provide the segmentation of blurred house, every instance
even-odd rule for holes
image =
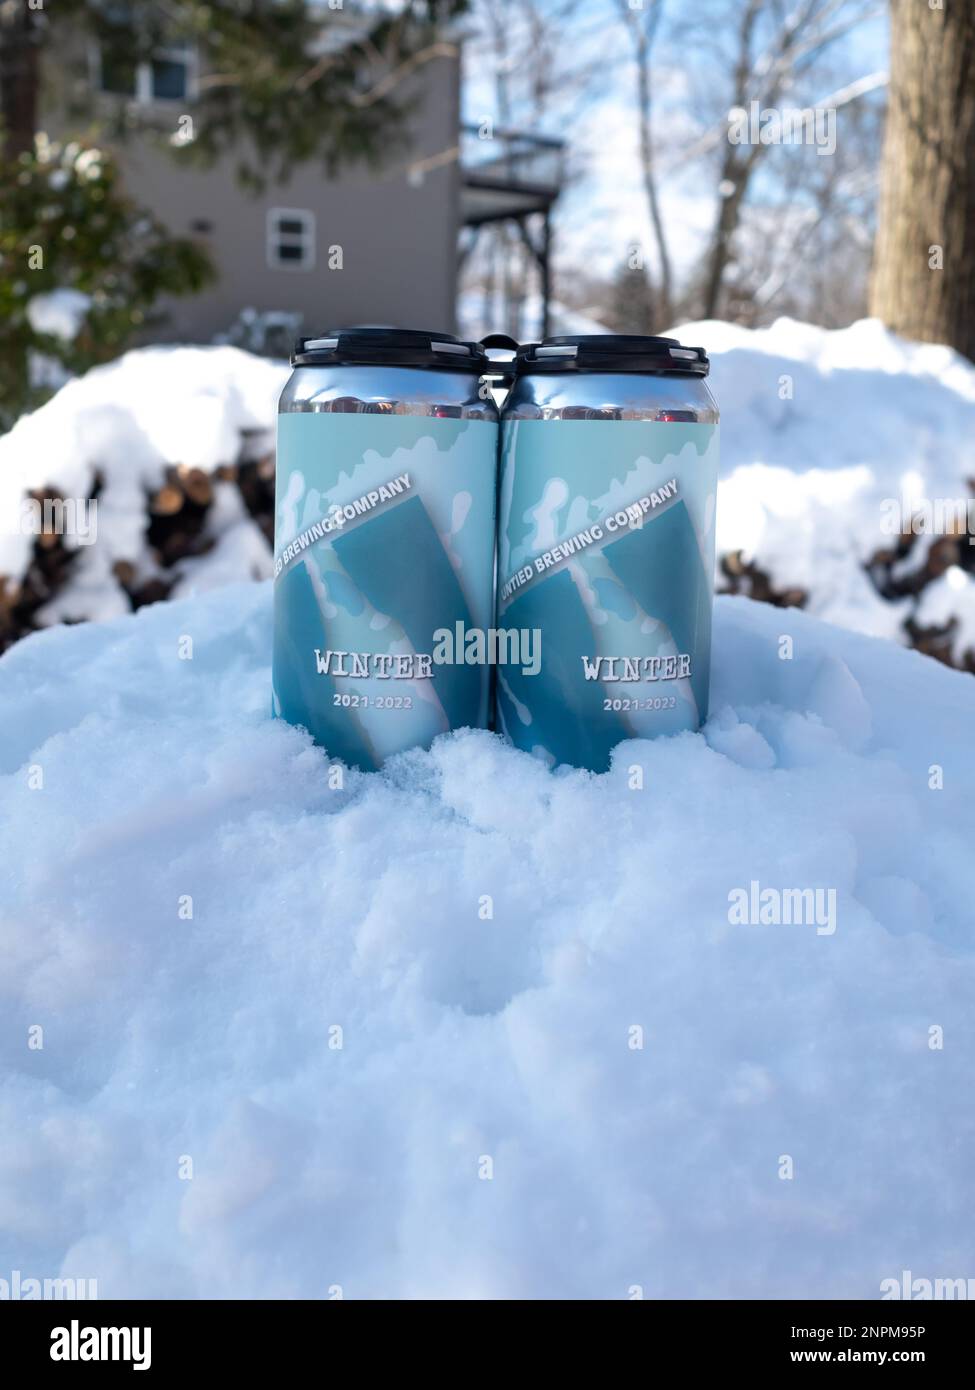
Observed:
[[[191,235],[206,245],[218,270],[218,281],[196,296],[165,302],[166,323],[153,331],[154,340],[207,341],[230,330],[245,309],[275,320],[289,335],[303,323],[308,332],[343,323],[380,323],[452,330],[456,323],[456,296],[461,230],[512,216],[524,226],[530,213],[542,211],[544,219],[538,254],[546,300],[550,238],[548,214],[561,183],[560,143],[510,132],[464,145],[460,119],[460,39],[451,53],[428,61],[403,87],[403,99],[412,102],[409,149],[378,170],[350,167],[331,180],[316,161],[296,168],[289,180],[255,195],[239,186],[232,156],[205,170],[193,170],[172,157],[157,134],[133,134],[117,140],[99,138],[114,151],[133,199],[154,212],[175,235]],[[188,44],[167,46],[146,62],[113,72],[92,43],[81,65],[97,104],[116,112],[120,96],[135,108],[141,124],[177,141],[191,122],[201,73],[196,52]],[[356,25],[349,10],[335,11],[335,25]]]

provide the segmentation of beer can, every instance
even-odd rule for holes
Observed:
[[[611,335],[554,337],[520,348],[515,361],[515,379],[502,413],[499,513],[497,625],[508,633],[536,633],[540,657],[535,670],[509,662],[498,670],[497,725],[515,745],[548,761],[604,771],[619,741],[696,730],[707,716],[709,686],[719,412],[705,379],[710,369],[705,351],[670,338]]]
[[[438,734],[464,726],[486,727],[490,712],[490,668],[465,662],[458,641],[468,629],[486,630],[492,621],[498,428],[498,410],[482,377],[490,365],[482,346],[439,332],[355,327],[299,340],[292,357],[293,372],[280,397],[276,470],[272,702],[274,714],[305,729],[334,757],[366,770],[378,768],[389,755],[414,747],[427,747]]]

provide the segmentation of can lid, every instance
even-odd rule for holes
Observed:
[[[291,356],[292,366],[367,365],[390,365],[482,374],[489,365],[489,359],[481,344],[459,340],[451,334],[384,327],[354,327],[331,330],[316,336],[298,338]]]
[[[667,373],[706,376],[709,371],[709,362],[704,348],[683,346],[676,338],[607,334],[603,335],[571,335],[545,338],[542,342],[523,345],[515,357],[515,374],[560,373],[584,371],[597,372]]]

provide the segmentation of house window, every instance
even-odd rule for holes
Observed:
[[[145,66],[149,71],[146,75],[151,99],[157,101],[184,101],[190,96],[192,53],[187,46],[165,49],[155,54]]]
[[[279,208],[270,208],[267,215],[267,256],[269,267],[277,269],[311,270],[315,263],[315,218],[313,213],[306,210]]]
[[[95,46],[92,60],[93,74],[96,87],[103,92],[128,97],[140,104],[170,101],[184,103],[194,96],[196,56],[191,44],[175,43],[159,48],[148,61],[133,62],[108,53]]]

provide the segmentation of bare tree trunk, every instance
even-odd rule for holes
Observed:
[[[741,207],[746,194],[755,151],[744,155],[728,140],[725,145],[720,172],[718,213],[707,263],[703,303],[703,317],[708,320],[716,317],[725,273],[730,257],[732,237],[737,228]],[[733,106],[744,106],[747,102],[752,63],[751,53],[754,30],[762,7],[761,0],[748,0],[741,17],[738,39],[738,48],[733,86]]]
[[[670,327],[673,303],[673,276],[669,251],[658,194],[652,136],[651,65],[652,47],[661,16],[663,0],[651,0],[645,20],[641,21],[639,11],[630,8],[626,0],[619,0],[622,17],[630,30],[636,63],[641,174],[660,265],[660,272],[657,299],[660,322],[656,328]]]
[[[746,195],[751,171],[751,161],[741,159],[731,146],[723,161],[719,190],[720,201],[707,264],[702,313],[704,320],[717,317],[725,273],[730,259],[732,238],[738,226],[741,207]]]
[[[871,312],[897,332],[919,340],[948,343],[975,361],[975,0],[945,0],[943,10],[909,0],[891,0],[891,70],[880,210],[871,292]]]
[[[39,93],[39,64],[38,31],[35,13],[24,5],[0,5],[0,153],[9,160],[32,149],[36,130]]]
[[[654,172],[654,162],[651,138],[651,109],[649,61],[649,45],[644,37],[638,45],[638,96],[640,115],[640,147],[643,181],[660,262],[659,304],[661,321],[658,327],[665,328],[671,325],[673,298],[673,282],[671,262],[661,213]]]

